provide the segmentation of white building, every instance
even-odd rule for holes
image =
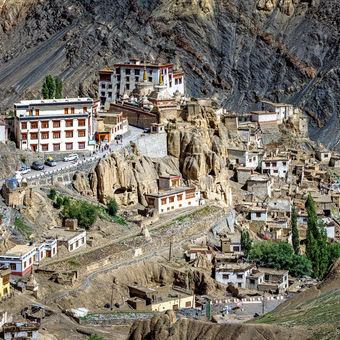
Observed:
[[[287,157],[275,157],[273,158],[266,158],[262,160],[262,162],[261,167],[263,175],[265,173],[274,176],[282,178],[285,178],[287,175],[289,170],[290,162],[291,162],[289,158]]]
[[[266,222],[267,220],[267,209],[259,207],[254,207],[250,209],[250,219],[253,221],[262,221]]]
[[[158,193],[146,194],[145,196],[148,203],[149,208],[153,208],[157,210],[159,214],[164,213],[191,206],[198,206],[200,202],[200,192],[194,187],[189,187],[181,186],[181,176],[161,176],[159,179],[159,189]]]
[[[294,111],[294,109],[293,105],[289,104],[281,103],[275,103],[268,101],[262,101],[262,102],[267,109],[268,107],[268,110],[276,112],[277,116],[277,120],[278,124],[282,124],[284,122],[288,121],[289,117],[293,115]]]
[[[198,256],[198,254],[200,254],[206,257],[208,261],[212,262],[212,251],[210,250],[206,247],[199,247],[193,246],[195,247],[191,247],[189,251],[190,259],[191,261],[196,259]]]
[[[258,152],[253,151],[249,151],[241,149],[232,148],[228,148],[228,158],[235,161],[237,165],[242,165],[247,168],[253,168],[253,169],[257,168],[258,164]]]
[[[98,95],[101,107],[104,107],[105,103],[114,101],[125,93],[123,92],[131,93],[135,88],[137,83],[144,80],[150,83],[159,84],[160,74],[163,76],[164,82],[170,94],[174,94],[177,90],[184,95],[184,73],[181,71],[174,71],[174,64],[156,64],[142,61],[138,59],[131,59],[125,63],[118,63],[114,65],[113,69],[107,68],[99,71],[99,78]]]
[[[232,285],[239,288],[246,288],[246,284],[247,278],[251,273],[256,266],[255,264],[248,264],[226,263],[218,263],[215,268],[215,278],[217,281],[227,285]]]
[[[62,234],[58,236],[58,241],[59,241],[61,245],[65,245],[66,246],[68,251],[71,252],[75,251],[77,249],[86,245],[86,231],[78,232],[63,230]]]
[[[251,113],[252,121],[260,124],[263,123],[277,123],[277,116],[276,112],[262,111],[252,111]]]
[[[15,131],[17,147],[23,150],[28,150],[40,152],[75,151],[80,150],[92,150],[95,146],[93,126],[93,118],[97,108],[97,103],[89,98],[65,98],[63,99],[29,100],[22,101],[14,105],[15,111]]]
[[[12,275],[22,276],[30,270],[35,263],[39,263],[43,258],[48,257],[54,257],[57,253],[57,241],[54,239],[49,239],[38,245],[37,244],[27,245],[17,245],[10,249],[3,255],[0,256],[0,264],[4,265],[12,270]]]

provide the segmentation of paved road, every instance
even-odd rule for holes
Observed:
[[[31,169],[31,172],[21,176],[27,179],[38,176],[38,175],[42,176],[42,175],[52,171],[55,172],[69,166],[73,165],[75,167],[82,165],[86,162],[92,161],[94,157],[99,159],[105,156],[110,150],[99,151],[94,155],[84,157],[86,158],[81,157],[77,163],[60,161],[55,167],[50,167],[46,165],[44,170],[38,171]],[[131,126],[129,128],[129,133],[123,137],[123,142],[118,144],[114,141],[110,143],[111,152],[115,152],[120,150],[128,145],[132,141],[136,140],[140,137],[143,132],[143,129],[138,128]],[[0,183],[0,189],[1,187],[5,180],[1,180]]]

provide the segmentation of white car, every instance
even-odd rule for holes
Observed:
[[[64,159],[65,162],[71,161],[75,161],[79,159],[79,158],[78,154],[71,154],[64,157]]]
[[[19,174],[21,175],[26,174],[32,171],[31,170],[31,169],[25,165],[22,165],[24,166],[20,166],[22,167],[14,173]]]

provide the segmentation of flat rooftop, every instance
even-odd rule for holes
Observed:
[[[195,187],[178,187],[168,190],[159,190],[158,193],[155,193],[145,194],[145,196],[154,197],[162,197],[172,195],[179,193],[184,192],[188,190],[196,190]]]
[[[39,245],[36,244],[32,244],[34,245],[17,245],[7,251],[5,254],[4,254],[0,256],[4,256],[8,257],[11,256],[20,257],[25,255],[34,249]]]
[[[58,239],[58,241],[67,241],[87,231],[85,229],[83,230],[76,230],[78,231],[69,230],[61,228],[53,228],[55,229],[48,230],[45,232],[44,233],[44,237],[53,237]]]
[[[82,98],[68,98],[54,99],[50,99],[30,100],[23,100],[13,105],[18,106],[37,105],[48,104],[61,104],[78,103],[89,102],[93,102],[93,99],[84,97]]]

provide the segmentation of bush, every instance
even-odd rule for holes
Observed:
[[[329,243],[327,247],[329,262],[329,266],[331,266],[340,256],[340,243],[334,242],[336,243]]]
[[[59,196],[58,196],[54,205],[55,208],[60,209],[63,204],[63,198]]]
[[[70,206],[70,203],[71,201],[69,197],[65,196],[63,199],[63,204],[62,202],[63,206],[69,207],[67,206]]]
[[[49,195],[50,199],[54,201],[56,197],[56,191],[53,187],[52,189],[51,187]]]
[[[89,203],[85,201],[76,201],[74,202],[73,202],[68,203],[70,204],[64,205],[63,213],[64,217],[68,218],[77,219],[78,221],[79,226],[89,229],[95,222],[97,218],[98,214],[98,208]]]
[[[115,199],[111,198],[110,197],[107,205],[107,210],[109,215],[112,216],[116,216],[118,211],[119,210],[118,205]]]

